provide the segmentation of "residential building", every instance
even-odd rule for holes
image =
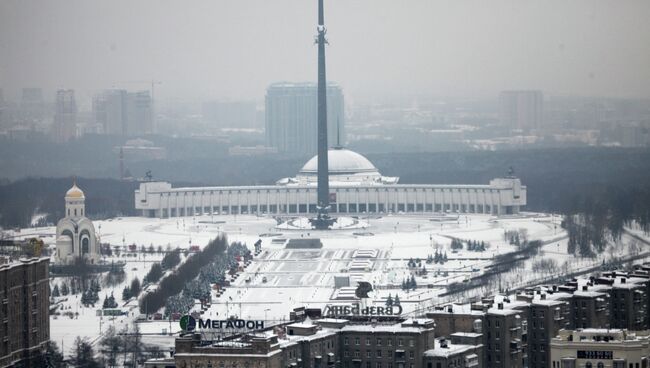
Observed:
[[[293,83],[283,82],[271,84],[267,89],[265,107],[265,124],[266,146],[275,147],[281,153],[295,155],[313,155],[317,153],[317,85],[313,83]],[[329,145],[333,147],[345,144],[345,127],[344,100],[341,88],[336,83],[327,83],[327,133]]]
[[[500,92],[500,118],[502,125],[512,130],[524,131],[537,130],[542,128],[543,120],[543,95],[541,91],[533,90],[513,90]]]
[[[36,360],[45,349],[50,337],[49,324],[49,258],[32,258],[6,263],[0,265],[0,300],[2,304],[0,311],[0,367],[15,366],[34,366]]]
[[[560,331],[559,336],[551,340],[550,346],[552,363],[548,367],[559,368],[639,368],[648,367],[648,358],[650,354],[650,349],[647,331],[632,332],[619,329],[579,329],[577,330],[566,330]]]

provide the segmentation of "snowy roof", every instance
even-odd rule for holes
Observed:
[[[442,347],[439,340],[435,340],[433,349],[426,350],[423,355],[426,357],[444,357],[446,358],[454,355],[461,354],[468,352],[473,351],[476,347],[472,345],[452,344],[447,339],[447,347]]]
[[[353,151],[345,149],[328,149],[328,166],[330,175],[345,174],[372,173],[378,173],[377,168],[365,157]],[[310,174],[315,175],[318,170],[318,155],[311,158],[300,170],[300,174]]]

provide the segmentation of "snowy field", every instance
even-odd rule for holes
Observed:
[[[388,295],[399,295],[405,313],[447,301],[439,296],[450,283],[462,282],[480,274],[492,263],[495,256],[516,251],[516,247],[507,243],[504,236],[505,231],[521,231],[530,240],[544,241],[540,256],[554,259],[570,271],[599,264],[606,255],[593,260],[580,260],[566,254],[566,235],[559,225],[561,218],[543,214],[526,214],[519,217],[499,218],[487,215],[464,215],[450,221],[433,221],[425,216],[392,216],[362,218],[369,225],[361,229],[325,231],[277,229],[274,219],[247,215],[186,217],[178,219],[120,218],[93,222],[103,243],[124,247],[135,244],[139,250],[126,257],[127,252],[105,258],[105,262],[126,261],[126,279],[113,287],[102,287],[98,306],[86,308],[80,304],[80,294],[59,299],[64,311],[74,311],[75,318],[60,316],[51,318],[51,338],[68,351],[76,336],[87,336],[94,342],[112,324],[118,331],[128,325],[129,330],[139,314],[136,299],[124,303],[121,299],[122,289],[136,277],[142,280],[153,263],[161,260],[163,254],[140,254],[141,247],[190,249],[193,245],[201,248],[223,231],[230,241],[243,241],[251,250],[258,239],[262,240],[262,251],[221,296],[213,293],[211,306],[204,312],[204,317],[223,319],[232,316],[248,319],[264,319],[270,324],[288,320],[289,310],[303,306],[322,309],[329,304],[347,304],[353,301],[337,295],[334,278],[348,278],[351,286],[362,280],[371,282],[374,288],[369,304],[383,305]],[[146,342],[167,348],[173,346],[173,336],[165,335],[179,330],[178,322],[160,321],[144,321],[138,324]],[[112,293],[127,316],[99,318],[96,313],[105,297]],[[319,238],[323,244],[321,249],[290,249],[285,246],[289,239]],[[18,235],[22,237],[41,236],[47,244],[54,244],[54,227],[23,229]],[[452,250],[451,243],[453,238],[486,243],[486,251]],[[522,272],[507,281],[510,287],[516,287],[542,276],[529,272]],[[402,291],[402,282],[415,274],[417,290]],[[444,264],[428,263],[424,261],[437,252],[448,259]],[[355,258],[356,250],[369,250],[365,258]],[[409,260],[420,258],[420,265],[415,268],[408,266]],[[532,268],[532,259],[524,267]],[[56,277],[51,285],[62,281]],[[418,273],[424,267],[426,274]]]

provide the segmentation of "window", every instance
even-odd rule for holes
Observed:
[[[355,339],[355,345],[360,345],[360,340],[357,336]]]
[[[410,339],[409,342],[409,347],[414,347],[414,340]]]
[[[401,339],[398,339],[398,346],[403,346],[403,339],[399,338]]]
[[[377,358],[381,358],[382,356],[382,352],[381,350],[377,350],[376,355]]]
[[[382,340],[381,338],[377,338],[376,340],[376,344],[377,346],[381,346],[382,344]]]
[[[371,351],[367,351],[367,358],[372,358],[372,352]]]
[[[345,337],[344,340],[344,345],[349,345],[349,341],[348,337]]]
[[[370,346],[371,344],[371,340],[370,338],[366,338],[366,346]]]

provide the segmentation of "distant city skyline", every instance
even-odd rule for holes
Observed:
[[[502,89],[537,89],[546,94],[646,98],[650,97],[650,39],[650,3],[641,0],[622,3],[614,1],[546,1],[497,0],[487,5],[466,2],[412,0],[406,5],[383,0],[354,2],[328,1],[330,37],[337,45],[329,50],[329,78],[342,86],[350,102],[405,96],[442,96],[480,98],[496,98]],[[118,1],[91,3],[81,1],[47,2],[9,0],[0,3],[0,80],[6,100],[16,100],[23,87],[42,87],[46,99],[52,98],[57,89],[75,89],[78,102],[86,106],[95,93],[106,88],[149,89],[148,80],[154,79],[163,83],[155,89],[160,102],[222,99],[263,101],[266,86],[277,81],[315,81],[316,61],[309,58],[315,50],[312,39],[304,34],[316,33],[315,2],[300,2],[293,0],[234,2],[163,3],[148,1],[130,3]]]

